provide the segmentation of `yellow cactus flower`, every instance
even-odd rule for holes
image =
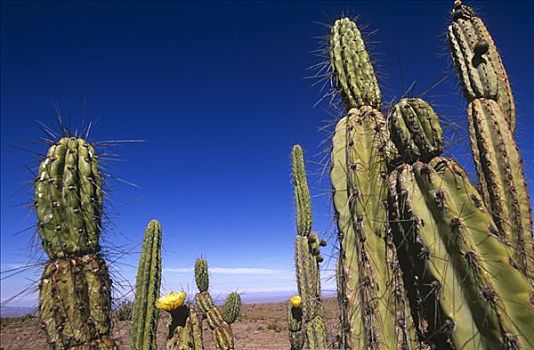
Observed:
[[[298,295],[296,295],[292,297],[291,296],[290,303],[292,307],[293,308],[300,308],[302,303],[302,298]]]
[[[156,301],[156,306],[159,310],[160,309],[167,311],[170,311],[178,308],[183,305],[185,300],[186,294],[186,293],[182,291],[180,292],[171,292],[165,296],[160,298]]]

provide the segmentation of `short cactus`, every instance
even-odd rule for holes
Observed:
[[[156,304],[160,294],[161,276],[161,249],[162,231],[160,223],[155,220],[151,220],[147,225],[144,236],[144,240],[137,273],[135,292],[135,297],[133,307],[133,316],[131,330],[131,335],[130,348],[133,350],[149,350],[157,348],[157,333],[158,317],[159,313]]]
[[[66,349],[78,347],[88,347],[98,349],[113,349],[117,347],[111,335],[111,282],[106,264],[100,254],[99,240],[103,207],[102,180],[95,151],[91,145],[81,138],[64,137],[50,147],[46,157],[39,166],[38,177],[35,183],[35,203],[38,220],[38,229],[44,251],[50,259],[45,268],[40,282],[40,320],[46,333],[50,346],[56,349]]]
[[[300,296],[299,302],[306,336],[306,347],[310,349],[321,349],[327,346],[324,326],[319,263],[323,261],[319,249],[321,244],[325,245],[326,241],[321,241],[315,232],[311,232],[312,220],[311,203],[305,168],[303,152],[300,145],[294,145],[292,151],[292,168],[297,218],[297,230],[295,256],[298,289]],[[300,343],[301,333],[297,336],[290,331],[290,341],[295,345]],[[300,339],[292,339],[296,337]]]
[[[168,325],[166,346],[166,350],[203,350],[202,329],[202,324],[195,310],[189,306],[185,300],[186,294],[183,292],[172,292],[165,296],[157,300],[156,305],[158,309],[164,310],[170,313],[171,318]]]
[[[239,315],[241,306],[241,299],[240,295],[236,292],[231,292],[228,296],[223,306],[223,311],[222,313],[224,321],[230,324],[234,323],[237,319]]]
[[[197,306],[203,317],[206,318],[209,326],[213,331],[216,344],[219,350],[234,350],[234,338],[229,321],[234,321],[238,318],[241,302],[240,296],[235,291],[228,296],[223,308],[223,313],[214,305],[213,300],[207,289],[209,282],[208,265],[206,259],[200,258],[195,262],[195,281],[199,291],[195,296]]]
[[[306,338],[302,324],[303,324],[302,311],[302,301],[301,297],[297,295],[292,297],[289,302],[288,309],[288,325],[290,345],[291,350],[300,350],[304,348],[306,340]]]

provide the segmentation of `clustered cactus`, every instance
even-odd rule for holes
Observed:
[[[343,349],[534,349],[534,312],[532,222],[530,204],[520,156],[513,137],[515,122],[515,107],[506,73],[494,43],[482,20],[474,15],[474,10],[456,1],[449,33],[453,59],[459,73],[467,100],[470,137],[481,189],[479,194],[456,160],[440,157],[443,147],[443,133],[436,114],[428,103],[418,98],[403,99],[393,106],[386,119],[381,112],[381,94],[363,39],[355,23],[347,18],[337,20],[330,31],[330,52],[334,83],[346,107],[347,115],[338,122],[333,139],[331,176],[334,204],[339,235],[339,256],[337,274]]]
[[[339,247],[336,275],[341,326],[340,348],[348,349],[534,349],[534,255],[532,213],[520,154],[514,139],[516,120],[515,105],[506,71],[494,42],[484,23],[472,10],[457,0],[452,13],[453,20],[448,30],[451,52],[468,104],[467,110],[471,146],[480,187],[473,186],[459,164],[453,159],[443,157],[443,133],[437,115],[429,104],[420,98],[404,98],[383,115],[381,91],[363,38],[355,22],[347,18],[336,20],[330,32],[330,57],[334,83],[346,108],[346,116],[338,121],[333,136],[331,178]],[[102,178],[94,148],[82,138],[64,137],[51,146],[40,166],[35,185],[35,203],[42,246],[49,259],[40,281],[40,320],[52,349],[116,349],[118,344],[111,334],[111,280],[99,246],[103,207]],[[202,257],[196,261],[194,271],[197,291],[194,304],[187,301],[185,292],[172,292],[160,299],[162,228],[157,220],[147,224],[136,281],[130,346],[132,350],[155,349],[159,309],[170,313],[166,349],[203,350],[202,322],[206,319],[219,350],[233,350],[235,341],[231,326],[237,319],[241,308],[241,297],[237,292],[230,293],[221,309],[215,305],[209,291],[208,263]],[[326,244],[312,229],[312,211],[302,148],[296,144],[291,152],[296,208],[296,234],[295,257],[298,292],[288,303],[289,340],[292,349],[323,349],[331,346],[326,337],[319,264],[323,259],[318,249]]]

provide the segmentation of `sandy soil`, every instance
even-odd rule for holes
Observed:
[[[288,332],[286,319],[287,303],[268,303],[266,304],[250,304],[244,305],[239,318],[232,326],[236,339],[236,349],[289,349]],[[0,336],[0,349],[47,349],[46,338],[35,317],[26,317],[15,320],[2,320]],[[337,333],[337,305],[335,299],[327,299],[325,304],[327,328],[329,339],[334,339],[332,335]],[[115,337],[120,340],[120,349],[129,349],[129,321],[117,321],[114,330]],[[158,334],[158,348],[164,349],[167,322],[166,315],[162,315],[159,325]],[[212,332],[204,321],[204,349],[215,349]]]

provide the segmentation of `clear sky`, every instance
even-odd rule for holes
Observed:
[[[306,79],[316,73],[311,67],[326,60],[313,52],[326,42],[327,26],[342,14],[359,15],[358,23],[364,26],[386,102],[402,97],[414,80],[416,84],[409,96],[424,94],[441,116],[450,143],[447,154],[456,156],[473,174],[466,134],[465,106],[449,56],[445,34],[452,1],[268,2],[81,2],[1,2],[1,236],[2,302],[21,292],[9,305],[35,306],[37,283],[44,259],[42,253],[35,252],[35,213],[26,205],[32,201],[32,179],[40,157],[47,147],[38,140],[45,135],[36,120],[55,128],[54,103],[73,130],[93,120],[90,141],[146,140],[101,150],[107,154],[104,165],[109,174],[107,212],[109,219],[103,242],[116,285],[122,285],[116,296],[125,296],[129,282],[133,284],[144,227],[149,220],[157,217],[163,225],[163,292],[181,288],[195,292],[191,269],[197,256],[204,255],[212,267],[212,289],[220,296],[236,289],[250,300],[283,298],[296,289],[294,273],[294,209],[290,170],[290,149],[295,142],[304,145],[313,200],[314,228],[335,247],[329,180],[325,156],[333,123],[339,116],[323,101],[316,105],[324,92],[318,78]],[[517,139],[524,157],[527,176],[534,189],[534,68],[531,60],[534,55],[533,1],[480,1],[475,3],[495,38],[511,80],[518,108]],[[334,291],[334,284],[330,277],[336,256],[323,262],[324,291]]]

